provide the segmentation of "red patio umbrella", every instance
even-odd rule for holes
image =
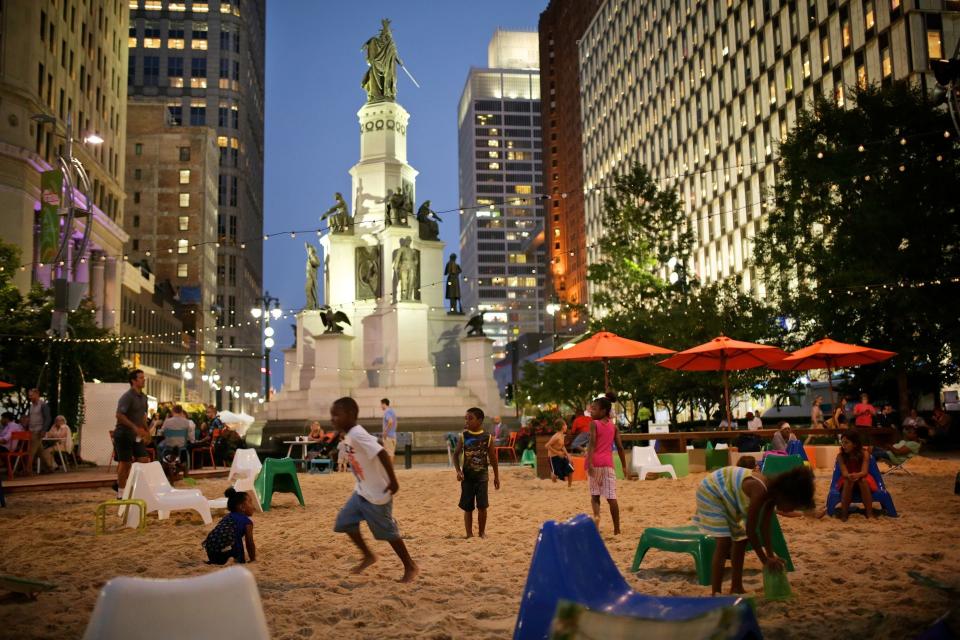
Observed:
[[[738,341],[724,336],[720,336],[708,342],[678,353],[658,364],[667,368],[684,371],[723,371],[724,402],[728,428],[732,425],[729,396],[728,371],[749,369],[769,365],[785,358],[787,354],[776,346]]]
[[[602,361],[604,368],[604,382],[606,391],[610,391],[608,363],[610,359],[628,359],[649,357],[655,355],[664,355],[674,353],[672,350],[621,337],[611,332],[602,331],[596,333],[589,338],[569,348],[559,350],[537,360],[543,362],[578,361]]]
[[[7,389],[15,387],[12,384],[1,381],[0,382],[0,389]]]
[[[843,368],[882,362],[896,356],[895,352],[857,345],[839,342],[826,338],[794,352],[779,362],[771,365],[772,369],[798,371],[816,369],[826,369],[828,373],[828,380],[831,406],[833,401],[832,371],[837,368]]]

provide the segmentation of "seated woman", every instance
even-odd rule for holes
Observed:
[[[898,465],[902,464],[919,453],[922,444],[918,441],[916,430],[911,425],[904,428],[903,439],[887,450],[875,446],[870,454],[878,461],[882,460],[892,465]]]
[[[53,424],[44,437],[48,439],[58,439],[58,442],[46,444],[46,451],[52,456],[55,463],[59,464],[59,456],[51,455],[58,451],[62,455],[71,455],[73,451],[73,446],[72,433],[63,415],[57,415]]]
[[[841,438],[841,450],[837,457],[837,463],[841,472],[841,476],[838,480],[837,487],[841,492],[841,521],[847,521],[854,488],[859,487],[867,518],[873,517],[872,500],[872,493],[878,489],[876,481],[869,473],[869,456],[862,445],[859,433],[853,429],[848,429]]]
[[[306,459],[310,460],[315,457],[322,456],[326,448],[327,441],[325,437],[325,434],[319,421],[312,421],[309,426],[309,432],[307,438],[310,443],[307,448],[307,454]]]
[[[790,424],[785,421],[780,421],[777,426],[777,431],[773,436],[770,448],[773,451],[787,451],[787,442],[798,439],[793,435]]]

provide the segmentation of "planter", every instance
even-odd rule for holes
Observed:
[[[835,465],[837,456],[840,450],[840,447],[836,445],[819,445],[815,447],[816,451],[816,467],[824,469],[833,469]]]
[[[690,472],[690,457],[688,453],[658,453],[658,457],[661,463],[673,465],[675,471],[678,478],[687,476]]]

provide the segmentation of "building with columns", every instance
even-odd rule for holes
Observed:
[[[117,262],[123,262],[123,249],[127,236],[122,227],[124,204],[123,186],[126,109],[128,2],[40,0],[30,2],[5,2],[0,7],[0,210],[4,213],[0,237],[21,248],[23,266],[13,280],[24,291],[36,282],[49,286],[53,277],[66,277],[83,285],[96,304],[98,324],[115,330],[120,309],[121,277]],[[82,163],[90,178],[91,217],[75,219],[67,256],[78,248],[87,225],[92,225],[89,243],[83,255],[78,257],[76,271],[70,274],[70,259],[61,267],[39,266],[40,174],[59,165],[59,157],[67,152],[67,122],[72,137],[71,154]],[[83,142],[90,133],[102,138],[100,145]],[[77,190],[76,196],[82,206],[84,199]]]

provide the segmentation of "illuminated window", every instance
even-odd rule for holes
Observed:
[[[128,5],[130,9],[135,10],[139,8],[139,0],[129,0]]]
[[[852,37],[851,28],[849,20],[844,20],[841,26],[842,44],[843,48],[847,48],[851,46],[852,41]]]
[[[881,64],[883,77],[885,78],[889,77],[892,73],[892,62],[889,48],[885,48],[881,50]]]
[[[900,8],[901,3],[900,0],[891,0],[890,5],[891,8],[891,12],[896,10]]]
[[[230,145],[232,149],[238,149],[239,147],[239,139],[235,137],[231,137],[230,140]]]
[[[186,6],[185,2],[171,0],[168,6],[170,11],[177,11],[182,12],[186,10]]]
[[[865,65],[859,65],[856,70],[858,88],[865,89],[867,85],[867,75]]]
[[[843,86],[838,84],[835,88],[834,95],[836,103],[839,107],[843,107],[845,103],[844,100],[844,91]]]
[[[188,277],[188,265],[185,263],[179,263],[177,269],[177,277],[184,278]]]
[[[192,77],[190,80],[190,84],[191,88],[203,88],[203,89],[207,88],[207,78],[200,78]]]
[[[490,162],[488,166],[489,170],[496,170],[500,169],[500,163],[496,162]]]
[[[868,0],[864,3],[865,21],[865,25],[868,30],[875,26],[875,19],[874,4],[873,0]]]
[[[208,50],[208,29],[206,24],[194,24],[192,31],[191,48],[195,50]]]
[[[507,286],[510,287],[515,287],[519,286],[519,278],[515,276],[512,276],[507,278]]]
[[[526,277],[525,280],[525,286],[529,288],[533,288],[537,286],[537,281],[535,277]]]
[[[181,50],[185,48],[184,30],[181,28],[170,28],[168,31],[168,37],[167,44],[168,48]]]
[[[144,28],[144,47],[150,49],[160,48],[162,45],[162,41],[160,37],[161,32],[159,24],[154,22],[147,22]]]
[[[220,12],[225,14],[230,13],[231,9],[230,2],[227,0],[221,0],[220,5]]]
[[[218,135],[217,140],[218,147],[222,148],[226,148],[228,145],[228,140],[227,136],[219,136]]]
[[[209,8],[208,3],[204,2],[198,2],[194,1],[192,5],[192,9],[194,13],[205,13],[209,12]]]
[[[927,29],[927,46],[929,59],[934,60],[938,60],[943,58],[942,33],[939,29]]]
[[[178,254],[187,254],[189,250],[189,245],[188,240],[184,239],[178,239],[178,248],[177,250]]]
[[[514,188],[515,193],[520,194],[532,194],[532,185],[515,185]]]
[[[824,36],[821,40],[822,63],[825,65],[830,62],[830,49],[829,36]]]
[[[145,0],[144,5],[144,9],[149,10],[162,10],[162,0]]]
[[[190,169],[180,169],[179,172],[179,184],[189,184],[190,180]]]
[[[179,193],[179,205],[182,209],[190,206],[190,193]]]
[[[487,146],[492,147],[499,147],[501,143],[497,140],[487,140]]]
[[[178,216],[179,228],[180,231],[187,231],[189,228],[189,216]]]

